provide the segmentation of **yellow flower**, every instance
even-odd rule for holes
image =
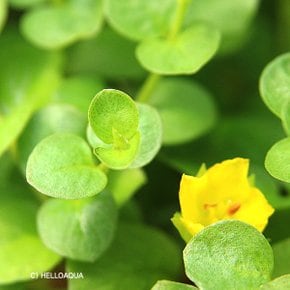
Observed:
[[[179,195],[181,209],[181,213],[176,213],[172,219],[173,223],[178,230],[185,241],[189,241],[192,237],[206,226],[221,220],[234,219],[250,224],[262,232],[267,224],[269,217],[273,214],[274,210],[259,189],[250,184],[248,177],[249,160],[241,158],[230,159],[214,165],[203,173],[195,177],[186,175],[183,175],[181,181]]]

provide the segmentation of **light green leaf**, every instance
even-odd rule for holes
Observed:
[[[138,0],[134,1],[130,0],[105,0],[105,12],[110,25],[120,33],[134,40],[141,40],[150,37],[161,36],[165,36],[170,28],[170,24],[174,17],[177,4],[177,1],[173,0],[164,0],[161,2],[153,0],[146,0],[148,1]]]
[[[271,147],[266,156],[265,162],[265,166],[268,172],[274,177],[280,180],[290,183],[290,137],[283,139],[278,142]]]
[[[29,156],[35,146],[44,138],[52,134],[57,133],[72,133],[77,135],[84,136],[85,135],[86,127],[87,123],[86,116],[70,105],[60,104],[52,104],[43,108],[36,113],[32,118],[23,132],[18,141],[17,146],[17,156],[19,160],[23,172],[25,172],[26,164]]]
[[[189,81],[178,79],[163,79],[157,86],[150,99],[150,104],[156,107],[161,116],[163,128],[163,144],[177,144],[186,142],[198,137],[206,132],[214,125],[216,118],[216,108],[211,95],[203,87],[196,83]]]
[[[0,55],[0,62],[5,69],[0,70],[0,116],[0,137],[0,155],[16,140],[32,115],[40,106],[47,102],[57,85],[60,77],[59,72],[60,62],[60,58],[58,54],[45,52],[31,46],[24,41],[12,30],[8,30],[1,38]]]
[[[290,100],[290,81],[289,83],[290,75],[290,53],[286,53],[277,57],[267,65],[262,74],[260,80],[260,93],[264,102],[275,115],[281,117],[283,108]]]
[[[159,150],[161,146],[162,138],[162,128],[161,119],[157,110],[152,107],[148,105],[142,104],[138,104],[139,114],[139,125],[140,137],[141,139],[139,149],[136,158],[130,166],[132,168],[142,167],[148,164],[155,157]]]
[[[97,94],[92,101],[88,111],[90,125],[97,136],[104,142],[108,144],[112,144],[116,142],[117,137],[124,138],[124,142],[129,141],[136,134],[138,126],[138,120],[139,116],[137,107],[134,101],[126,94],[120,91],[112,89],[106,89]]]
[[[121,36],[106,26],[97,37],[91,38],[85,41],[80,42],[69,48],[68,53],[68,62],[67,60],[68,71],[72,73],[93,73],[109,79],[139,79],[145,76],[145,70],[140,65],[136,59],[134,54],[136,46],[136,43]]]
[[[275,261],[273,275],[274,279],[282,275],[289,274],[290,272],[290,262],[289,264],[290,256],[290,238],[286,239],[278,242],[273,245],[274,261]]]
[[[115,145],[111,145],[102,147],[98,147],[94,149],[94,154],[100,159],[103,164],[112,169],[124,169],[128,168],[135,158],[138,152],[140,145],[140,135],[141,134],[137,133],[128,141],[120,135],[120,139]],[[115,140],[119,137],[114,137]]]
[[[47,0],[8,0],[9,4],[14,8],[17,8],[22,9],[37,5],[46,1]]]
[[[261,290],[285,290],[290,289],[290,274],[288,274],[275,279],[263,285],[260,289]]]
[[[50,270],[60,261],[60,257],[46,248],[38,236],[36,229],[36,216],[38,205],[24,186],[15,189],[13,183],[5,188],[1,188],[0,207],[0,257],[1,261],[0,268],[0,284],[7,284],[30,279],[31,272],[41,272]]]
[[[0,33],[2,29],[2,27],[3,27],[6,20],[7,14],[7,9],[8,11],[7,5],[8,7],[7,2],[7,0],[2,0],[0,3]]]
[[[102,1],[88,0],[83,1],[67,1],[55,6],[40,6],[26,13],[23,17],[20,26],[23,34],[34,44],[46,49],[52,49],[61,48],[81,39],[90,37],[97,33],[100,30],[103,18],[102,15]]]
[[[67,271],[72,272],[82,272],[85,278],[80,280],[69,280],[69,290],[76,290],[85,289],[96,290],[104,289],[109,290],[127,290],[131,289],[138,290],[149,290],[158,279],[175,279],[179,272],[181,267],[180,262],[179,250],[175,243],[164,234],[153,228],[141,225],[120,224],[115,240],[107,252],[99,260],[94,263],[81,263],[70,261],[68,263]]]
[[[199,289],[193,286],[181,283],[164,280],[160,281],[158,281],[153,287],[151,290],[188,290]]]
[[[66,199],[78,199],[95,195],[103,190],[106,185],[107,181],[106,175],[99,169],[94,164],[90,148],[84,140],[76,135],[60,133],[49,136],[44,139],[35,147],[28,160],[26,174],[27,181],[35,188],[42,193],[49,196]]]
[[[200,23],[196,23],[181,33],[173,40],[167,40],[160,38],[153,38],[145,39],[137,48],[136,55],[142,66],[148,70],[154,73],[166,75],[191,74],[196,72],[202,68],[213,56],[217,50],[220,38],[218,31],[214,28],[205,24]]]
[[[60,86],[53,96],[53,101],[60,103],[71,104],[79,110],[87,115],[88,108],[91,101],[97,92],[101,90],[104,86],[100,80],[96,78],[84,76],[73,76],[63,80]]]
[[[39,212],[37,221],[39,233],[41,238],[47,247],[59,254],[63,256],[82,261],[95,261],[109,246],[112,241],[115,230],[117,218],[117,209],[112,197],[108,192],[103,192],[92,198],[72,201],[56,199],[50,199],[43,205]]]
[[[191,239],[184,251],[184,258],[186,273],[189,278],[201,289],[229,290],[232,289],[256,289],[261,285],[270,280],[271,274],[273,267],[273,255],[271,247],[265,237],[253,227],[240,221],[230,220],[219,222],[207,227]]]
[[[146,183],[147,179],[144,171],[140,169],[129,169],[121,171],[114,171],[110,170],[108,174],[108,183],[107,188],[113,195],[116,202],[119,207],[123,206],[132,196],[141,187]]]
[[[222,35],[221,47],[220,49],[222,53],[227,53],[239,48],[246,38],[248,29],[251,23],[251,21],[254,17],[260,1],[258,0],[205,0],[201,1],[190,1],[184,24],[187,26],[197,21],[204,21],[211,24],[216,28],[219,29]]]

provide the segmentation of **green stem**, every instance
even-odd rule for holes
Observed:
[[[175,19],[172,24],[167,38],[169,39],[167,40],[174,40],[179,33],[183,23],[185,14],[188,6],[189,0],[176,0],[178,1],[177,10],[176,12]]]
[[[178,2],[175,18],[171,26],[171,28],[167,36],[168,41],[169,40],[174,40],[178,34],[182,26],[182,25],[188,4],[190,0],[177,0]],[[156,86],[162,77],[161,75],[154,73],[150,73],[140,90],[136,98],[136,101],[146,103],[149,99]]]
[[[141,102],[147,102],[153,91],[158,82],[161,78],[161,75],[155,74],[156,73],[151,73],[147,78],[144,83],[139,92],[136,98],[136,101]]]

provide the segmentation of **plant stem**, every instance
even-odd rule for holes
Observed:
[[[169,39],[167,40],[174,40],[179,33],[182,26],[185,14],[188,6],[189,0],[177,0],[178,2],[177,9],[175,17],[175,19],[172,24],[167,38]]]
[[[161,78],[161,75],[153,73],[150,73],[140,90],[136,98],[136,101],[146,103],[151,95],[154,89],[158,82]]]

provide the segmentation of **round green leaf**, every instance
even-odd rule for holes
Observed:
[[[273,113],[280,117],[282,113],[283,108],[290,100],[290,53],[286,53],[276,58],[267,65],[262,74],[260,80],[260,92],[264,102],[269,108]]]
[[[240,221],[226,220],[207,227],[191,239],[184,251],[184,261],[187,276],[201,289],[219,289],[223,290],[230,289],[256,289],[264,283],[270,280],[271,274],[273,267],[273,255],[271,247],[265,237],[253,227]]]
[[[106,26],[97,37],[91,38],[85,41],[80,42],[69,48],[67,61],[68,71],[72,73],[93,73],[109,79],[117,78],[118,79],[139,79],[145,76],[145,71],[138,62],[134,54],[136,46],[136,43],[121,36]]]
[[[140,145],[140,134],[136,133],[129,141],[125,140],[120,135],[120,141],[116,142],[117,145],[111,145],[102,147],[98,147],[94,149],[94,154],[100,159],[103,164],[112,169],[116,169],[118,170],[128,168],[135,158],[138,152]],[[115,139],[116,141],[116,136]]]
[[[97,136],[104,142],[108,144],[116,143],[116,138],[123,138],[125,142],[133,137],[137,133],[139,115],[137,107],[134,101],[126,94],[120,91],[112,89],[106,89],[98,93],[91,102],[88,113],[90,125]]]
[[[290,238],[286,239],[278,242],[273,245],[273,250],[275,263],[274,266],[273,277],[277,277],[290,273],[290,262],[289,264],[290,256]]]
[[[260,289],[261,290],[285,290],[290,289],[290,274],[288,274],[275,279],[263,285]]]
[[[0,284],[14,283],[19,281],[31,279],[31,272],[43,272],[51,269],[60,261],[60,257],[47,249],[38,236],[36,228],[36,216],[38,205],[27,190],[23,184],[14,193],[14,184],[11,184],[5,188],[1,188],[0,197],[0,258],[2,262],[0,264]]]
[[[106,175],[99,169],[95,167],[90,148],[83,139],[75,135],[58,133],[50,136],[42,140],[33,150],[28,160],[26,174],[27,181],[40,192],[49,196],[66,199],[78,199],[95,195],[103,190],[106,185],[107,181]]]
[[[153,38],[145,39],[137,48],[136,55],[142,66],[148,70],[154,73],[166,75],[191,74],[196,72],[210,60],[217,50],[220,38],[218,31],[212,27],[205,24],[199,23],[191,26],[181,33],[173,40],[166,40],[162,38]]]
[[[50,49],[60,48],[68,45],[80,39],[87,38],[95,34],[100,30],[102,22],[102,1],[88,0],[84,1],[71,1],[55,6],[41,6],[26,13],[22,19],[21,24],[21,29],[24,35],[34,44],[43,48]]]
[[[136,158],[130,166],[132,168],[142,167],[151,162],[158,152],[161,146],[162,138],[162,128],[161,119],[157,111],[152,107],[148,105],[142,104],[138,104],[139,114],[139,125],[140,137],[141,139],[139,148],[137,154]]]
[[[290,137],[283,139],[278,142],[271,147],[266,156],[265,162],[265,166],[268,172],[274,177],[278,179],[286,182],[290,182]]]
[[[163,144],[176,144],[183,143],[198,137],[209,130],[214,125],[216,118],[216,109],[210,93],[206,91],[203,87],[198,84],[191,81],[176,79],[163,79],[157,86],[150,99],[150,104],[156,107],[161,116],[163,128]]]
[[[17,143],[17,153],[20,164],[23,171],[25,172],[26,164],[29,156],[35,146],[44,138],[52,134],[57,133],[72,133],[78,135],[83,136],[85,132],[87,123],[86,116],[70,105],[60,104],[53,104],[45,107],[38,111],[32,118],[23,132]]]
[[[164,280],[160,281],[158,281],[153,287],[151,290],[188,290],[199,289],[193,286],[181,283]]]
[[[82,272],[86,279],[73,279],[68,281],[70,290],[79,290],[83,289],[98,290],[102,289],[111,290],[146,290],[151,288],[158,279],[176,279],[181,268],[180,252],[176,244],[163,233],[153,228],[139,224],[130,225],[128,224],[121,224],[117,230],[116,237],[111,246],[103,256],[94,263],[81,263],[69,260],[67,270],[69,272]]]
[[[42,207],[39,212],[37,221],[38,225],[38,230],[41,238],[47,247],[59,254],[76,260],[87,261],[95,261],[108,247],[112,241],[115,230],[117,218],[117,209],[112,197],[108,192],[102,192],[93,198],[71,201],[67,200],[51,199],[46,202]]]
[[[197,21],[203,21],[211,24],[221,32],[222,36],[221,46],[220,50],[224,53],[231,52],[236,49],[239,48],[246,38],[246,34],[253,18],[254,18],[256,12],[260,1],[258,0],[205,0],[201,1],[190,1],[184,24],[187,26]]]
[[[175,0],[164,0],[161,2],[153,0],[138,0],[134,1],[130,0],[105,0],[105,12],[108,20],[112,27],[122,34],[134,40],[141,40],[150,37],[158,36],[162,35],[165,36],[170,28],[170,24],[174,16],[177,4]]]

